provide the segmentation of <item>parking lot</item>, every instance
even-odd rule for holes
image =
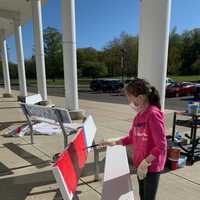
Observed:
[[[120,95],[120,93],[111,93],[95,92],[91,91],[88,87],[79,87],[79,98],[84,100],[88,100],[102,102],[114,103],[121,104],[127,104],[127,100],[125,96],[124,95]],[[184,96],[182,97],[178,97],[166,98],[165,103],[165,109],[174,110],[182,110],[182,111],[186,109],[188,101],[189,102],[195,100],[193,96]],[[48,95],[52,96],[56,96],[63,97],[65,96],[63,87],[55,87],[51,86],[53,87],[48,87]],[[30,92],[37,93],[37,88],[35,87],[28,87],[28,91]],[[14,89],[18,89],[18,87],[16,86],[12,88]]]

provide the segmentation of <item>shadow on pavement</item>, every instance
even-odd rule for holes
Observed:
[[[16,106],[14,107],[0,107],[0,110],[5,109],[18,109],[19,108],[20,109],[22,107]]]
[[[12,121],[4,122],[0,122],[0,131],[2,131],[2,130],[7,128],[12,125],[16,124],[20,124],[27,123],[27,121],[23,120],[19,120],[21,121]]]
[[[81,177],[85,177],[87,176],[94,175],[94,173],[95,167],[94,162],[90,162],[92,163],[87,163],[84,167],[84,168],[81,174]],[[99,162],[99,173],[103,173],[104,172],[105,158],[100,161]]]
[[[17,155],[30,163],[32,164],[30,165],[34,165],[38,168],[43,168],[47,166],[49,166],[49,165],[48,161],[45,161],[32,154],[29,152],[28,152],[21,148],[17,145],[13,143],[5,143],[4,146]]]
[[[46,171],[44,172],[36,173],[25,175],[13,177],[8,178],[0,179],[0,183],[1,187],[0,188],[0,195],[2,200],[24,200],[30,195],[34,195],[34,193],[32,194],[30,194],[31,190],[35,187],[43,186],[46,185],[50,184],[55,183],[55,180],[53,176],[52,171]],[[46,191],[48,192],[48,193],[53,191],[50,190]]]
[[[10,175],[13,174],[12,170],[10,169],[5,165],[1,162],[0,163],[0,176]]]

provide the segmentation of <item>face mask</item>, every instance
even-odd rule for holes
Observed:
[[[140,112],[140,107],[135,105],[132,101],[129,105],[134,111],[139,112]]]

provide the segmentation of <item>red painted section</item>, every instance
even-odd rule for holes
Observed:
[[[79,129],[75,137],[69,144],[67,148],[65,149],[56,162],[54,166],[55,167],[59,168],[60,171],[67,187],[66,189],[71,193],[72,192],[73,194],[76,190],[76,189],[81,172],[85,164],[87,158],[87,154],[84,137],[84,133],[83,129]]]
[[[70,194],[71,192],[73,193],[75,192],[77,184],[77,179],[76,172],[75,172],[73,164],[68,151],[64,151],[66,152],[63,152],[59,159],[57,161],[55,165],[57,167],[58,167],[61,173],[67,187],[67,189],[69,192]]]
[[[72,145],[75,151],[78,163],[79,170],[80,168],[81,170],[84,166],[87,158],[87,154],[85,142],[84,137],[84,132],[83,127],[81,130],[80,128],[75,138],[72,142]]]

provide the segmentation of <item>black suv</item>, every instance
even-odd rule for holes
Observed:
[[[98,79],[91,81],[90,84],[90,88],[94,91],[112,92],[119,92],[124,86],[123,82],[119,80],[110,80],[102,79],[104,80]]]

